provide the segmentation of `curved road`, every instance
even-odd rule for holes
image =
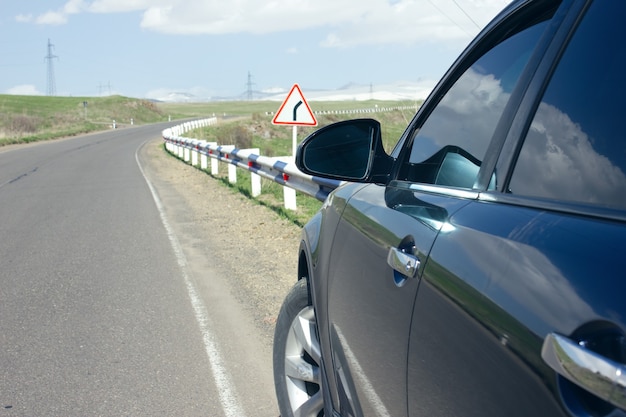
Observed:
[[[184,208],[165,207],[160,197],[175,193],[146,178],[138,152],[147,141],[158,137],[165,124],[118,130],[0,151],[0,416],[276,416],[269,348],[222,286],[228,277],[217,267],[199,272],[197,264],[188,260],[194,250],[181,243],[180,229],[169,216]],[[215,275],[210,284],[198,284],[198,274]]]

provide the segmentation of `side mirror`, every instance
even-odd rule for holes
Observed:
[[[338,122],[319,129],[304,139],[298,148],[296,156],[296,165],[303,172],[311,175],[353,182],[387,182],[379,177],[387,178],[391,167],[391,159],[385,152],[382,146],[381,129],[379,121],[371,119],[358,119]]]

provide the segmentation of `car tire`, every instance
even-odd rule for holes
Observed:
[[[324,415],[324,408],[320,367],[321,362],[320,347],[314,308],[311,304],[307,284],[307,280],[303,278],[294,285],[286,297],[281,308],[276,325],[274,339],[273,362],[275,386],[279,408],[282,417],[318,417]]]

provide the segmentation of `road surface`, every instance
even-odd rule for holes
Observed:
[[[69,139],[0,150],[0,416],[277,416],[271,371],[271,333],[280,300],[290,285],[298,231],[272,217],[271,213],[227,191],[205,175],[164,154],[159,145],[160,132],[166,124],[115,130]],[[260,210],[268,217],[260,226],[233,227],[237,217]],[[283,264],[268,250],[290,251]],[[277,240],[275,222],[286,229]]]

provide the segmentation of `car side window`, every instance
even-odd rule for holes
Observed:
[[[626,66],[626,26],[623,21],[626,11],[626,2],[596,1],[589,8],[566,49],[551,78],[529,128],[509,184],[508,191],[514,194],[588,204],[616,209],[626,209],[626,140],[624,134],[624,101],[626,94],[625,70]]]
[[[471,189],[478,175],[479,169],[497,124],[514,89],[548,21],[543,21],[529,26],[527,22],[476,60],[456,81],[448,90],[419,129],[414,132],[411,151],[408,160],[402,164],[398,174],[399,180]]]

